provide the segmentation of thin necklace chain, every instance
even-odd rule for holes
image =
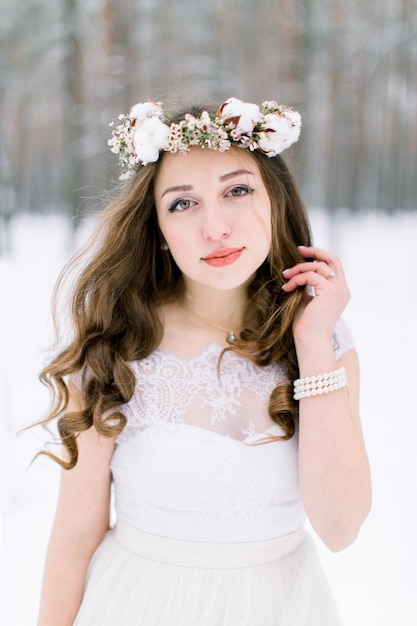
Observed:
[[[227,342],[232,343],[236,340],[236,335],[233,330],[229,330],[221,326],[215,324],[209,320],[200,315],[186,305],[186,310],[198,319],[203,322],[212,327],[225,333]]]

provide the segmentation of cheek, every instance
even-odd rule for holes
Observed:
[[[268,243],[270,244],[272,240],[272,232],[271,215],[271,211],[266,208],[263,212],[258,212],[255,216],[256,225],[258,229],[258,232],[263,234]]]
[[[170,251],[173,257],[177,264],[182,264],[178,262],[186,256],[190,248],[190,244],[189,239],[183,231],[175,229],[167,229],[164,231],[166,232],[162,231]]]
[[[263,226],[268,243],[271,243],[272,237],[272,231],[271,218],[270,213],[269,215],[264,217],[263,222]]]
[[[178,233],[176,229],[172,227],[168,220],[167,221],[163,219],[158,218],[158,224],[162,234],[165,240],[169,246],[173,245],[178,238]]]

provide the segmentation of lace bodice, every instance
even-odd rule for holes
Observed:
[[[132,399],[120,408],[127,418],[127,425],[117,439],[111,464],[115,493],[117,514],[131,525],[148,532],[178,539],[196,541],[233,542],[268,539],[294,531],[303,524],[305,517],[298,486],[298,432],[290,441],[272,441],[260,444],[269,435],[281,434],[281,428],[270,419],[268,408],[270,394],[279,382],[285,379],[285,369],[279,363],[261,368],[234,352],[226,351],[218,367],[222,346],[212,342],[199,354],[188,360],[158,349],[143,360],[130,363],[136,377],[136,387]],[[352,346],[350,336],[345,327],[339,323],[335,338],[335,352],[337,357]]]
[[[212,342],[200,353],[189,360],[184,360],[176,355],[157,350],[144,360],[130,363],[137,380],[136,391],[132,400],[124,409],[129,423],[119,438],[118,443],[125,441],[146,427],[162,425],[167,422],[195,426],[248,443],[257,435],[275,426],[268,413],[268,404],[270,395],[279,382],[285,378],[284,369],[280,366],[258,367],[251,362],[230,351],[225,353],[218,367],[222,346]]]

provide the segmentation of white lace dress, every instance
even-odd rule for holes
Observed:
[[[221,346],[214,343],[189,360],[158,350],[142,361],[130,363],[137,377],[135,392],[130,402],[121,408],[127,417],[127,425],[117,440],[111,464],[117,516],[116,527],[109,531],[95,553],[89,567],[84,598],[74,625],[82,626],[338,626],[340,621],[311,541],[302,529],[305,519],[298,483],[298,433],[290,440],[261,443],[267,436],[282,433],[268,414],[269,395],[286,374],[280,365],[260,367],[232,352],[226,352],[218,369]],[[337,357],[352,347],[350,334],[340,321],[335,332],[335,351]]]

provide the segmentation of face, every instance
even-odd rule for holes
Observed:
[[[246,284],[268,255],[271,242],[271,206],[269,197],[256,162],[242,150],[233,149],[222,153],[208,149],[204,150],[196,147],[185,154],[169,153],[164,155],[155,185],[155,195],[158,221],[162,233],[176,263],[182,272],[187,287],[201,285],[218,289],[233,289]]]

